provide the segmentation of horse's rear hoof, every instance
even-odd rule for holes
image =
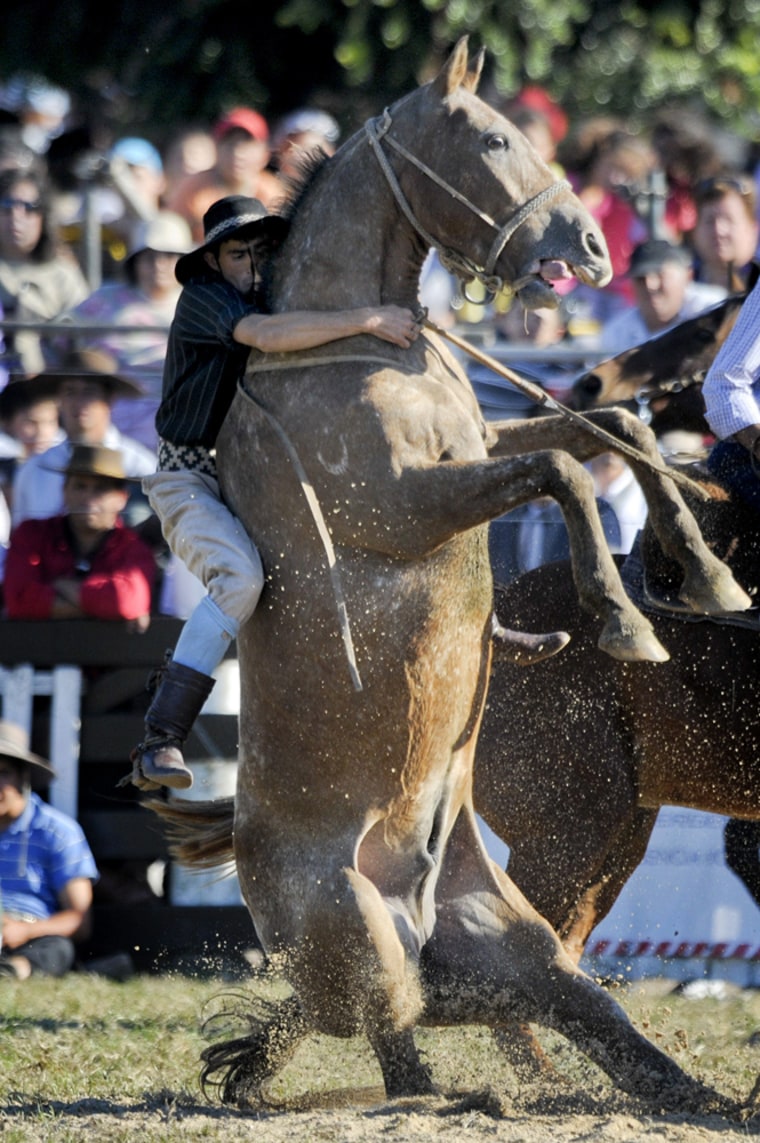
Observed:
[[[735,580],[725,565],[719,564],[718,574],[705,578],[693,579],[687,576],[683,583],[678,597],[697,614],[716,615],[745,611],[753,605],[752,599]]]
[[[619,620],[612,620],[606,624],[598,641],[598,648],[619,661],[663,663],[669,660],[670,655],[660,642],[649,625],[633,627],[621,624]]]

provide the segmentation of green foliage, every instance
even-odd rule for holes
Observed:
[[[0,79],[22,69],[35,69],[74,91],[115,126],[157,135],[182,120],[212,118],[224,107],[243,100],[273,116],[305,102],[317,102],[338,114],[347,128],[435,73],[456,39],[465,33],[488,49],[487,77],[496,92],[509,95],[525,82],[543,83],[574,117],[602,112],[636,117],[672,99],[694,99],[739,133],[754,134],[760,98],[757,46],[760,35],[760,0],[624,0],[616,5],[600,0],[258,0],[255,9],[232,0],[180,0],[164,7],[145,0],[110,7],[97,0],[70,0],[58,9],[52,29],[48,0],[27,0],[6,12],[0,52]]]

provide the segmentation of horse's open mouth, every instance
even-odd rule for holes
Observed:
[[[595,284],[587,273],[581,268],[559,259],[548,259],[534,262],[517,286],[517,294],[526,309],[544,308],[557,308],[560,299],[554,288],[554,282],[575,279],[586,284]]]

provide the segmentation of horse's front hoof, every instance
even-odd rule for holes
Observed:
[[[696,613],[714,615],[745,611],[754,605],[752,599],[736,581],[726,566],[719,562],[717,572],[707,575],[687,576],[680,589],[679,598]]]
[[[605,625],[597,644],[600,649],[612,657],[620,661],[661,663],[670,660],[670,655],[662,645],[649,624],[644,620],[638,624],[626,624],[616,617]]]

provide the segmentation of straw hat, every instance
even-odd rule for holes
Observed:
[[[80,475],[100,477],[121,482],[138,481],[142,478],[125,476],[121,454],[118,450],[105,447],[82,444],[74,444],[68,461],[64,467],[49,467],[47,471],[55,471],[65,476]]]
[[[26,731],[20,726],[9,721],[0,720],[0,756],[15,762],[21,762],[33,768],[33,774],[40,780],[44,778],[48,780],[55,777],[55,772],[46,760],[29,751],[29,737]]]

